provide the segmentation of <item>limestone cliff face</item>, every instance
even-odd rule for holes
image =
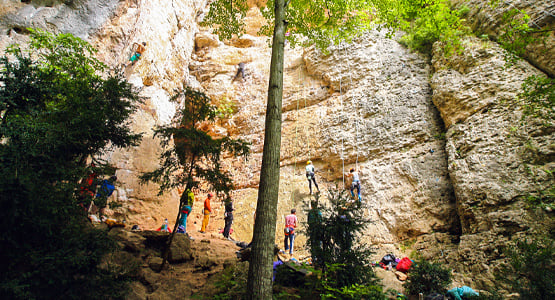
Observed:
[[[24,28],[31,26],[55,32],[68,32],[88,40],[98,49],[98,57],[113,69],[118,69],[122,63],[127,63],[132,53],[133,43],[147,42],[147,50],[137,63],[124,69],[124,74],[140,91],[145,100],[140,109],[132,118],[131,122],[134,131],[144,133],[144,138],[140,146],[129,149],[114,149],[106,154],[105,158],[117,168],[118,186],[113,200],[119,202],[124,206],[111,213],[118,218],[125,218],[129,224],[139,224],[144,228],[157,228],[165,218],[171,219],[175,218],[178,196],[176,190],[158,197],[158,188],[153,185],[139,185],[138,176],[143,172],[154,169],[158,162],[157,158],[160,151],[159,141],[152,138],[152,127],[170,122],[176,110],[175,104],[169,102],[169,95],[174,89],[195,80],[189,77],[189,64],[194,47],[194,36],[198,31],[197,18],[201,16],[206,4],[205,0],[182,1],[138,1],[86,0],[64,1],[31,1],[27,3],[13,0],[2,2],[2,15],[0,26],[8,35],[0,35],[0,44],[3,50],[8,44],[16,42],[20,43],[26,40]]]
[[[522,112],[516,100],[525,77],[542,73],[523,60],[508,68],[503,58],[504,51],[494,44],[476,39],[467,39],[464,53],[445,58],[437,47],[432,66],[436,71],[432,77],[433,99],[446,124],[446,149],[449,164],[448,168],[457,200],[457,209],[461,224],[462,236],[455,252],[446,251],[449,260],[454,259],[462,263],[455,268],[463,273],[482,274],[474,284],[485,286],[492,284],[493,276],[492,268],[497,265],[502,257],[500,250],[508,241],[533,229],[544,231],[546,218],[543,212],[528,208],[524,200],[531,193],[549,188],[554,182],[551,172],[554,166],[555,137],[553,124],[547,126],[538,120],[528,118],[522,119]]]
[[[451,1],[457,8],[466,7],[470,8],[466,18],[474,31],[484,33],[494,40],[498,40],[503,31],[509,26],[509,19],[503,17],[513,10],[519,10],[524,12],[530,16],[530,20],[527,21],[528,26],[535,31],[545,33],[546,35],[542,42],[535,42],[527,45],[524,55],[528,61],[538,68],[554,77],[555,75],[555,7],[552,1],[546,0],[525,1],[527,0],[505,1],[465,0],[453,0]],[[536,33],[535,37],[540,37]]]
[[[415,242],[414,249],[427,258],[440,259],[456,269],[458,282],[480,287],[491,283],[493,271],[501,256],[498,247],[535,226],[543,212],[525,209],[523,198],[530,192],[553,184],[554,130],[531,120],[521,127],[521,109],[513,102],[525,77],[541,72],[523,61],[505,70],[501,51],[494,43],[468,39],[465,53],[446,58],[437,50],[431,64],[379,32],[369,32],[352,43],[335,46],[327,56],[314,49],[292,49],[286,46],[285,59],[280,191],[278,206],[278,228],[282,228],[283,216],[296,207],[302,223],[310,198],[304,168],[307,159],[313,160],[321,190],[344,185],[343,173],[355,166],[360,172],[365,213],[374,221],[361,238],[363,242],[377,246],[379,256],[391,251],[399,254],[399,243],[408,239]],[[215,105],[233,109],[219,121],[207,127],[212,135],[242,138],[252,143],[250,160],[226,158],[223,166],[232,174],[237,187],[232,196],[235,202],[234,239],[250,241],[261,164],[270,55],[267,38],[255,35],[263,20],[255,8],[250,11],[247,18],[248,35],[229,41],[222,42],[206,28],[199,28],[198,23],[207,8],[205,0],[133,0],[111,1],[89,0],[21,3],[15,0],[4,3],[1,25],[7,34],[0,36],[1,45],[26,40],[22,28],[33,25],[59,32],[70,32],[87,39],[99,50],[98,56],[115,69],[129,60],[134,42],[147,42],[147,50],[136,64],[123,69],[125,76],[138,88],[145,101],[132,120],[133,130],[145,133],[141,145],[131,149],[113,149],[104,157],[117,167],[118,188],[113,200],[123,205],[110,214],[146,229],[156,229],[166,217],[173,223],[180,195],[175,190],[159,196],[155,184],[139,185],[138,175],[157,167],[160,142],[152,138],[152,127],[170,123],[179,105],[168,101],[173,89],[187,85],[200,89],[210,96]],[[217,200],[209,231],[215,233],[223,226],[223,208]],[[197,201],[190,219],[189,230],[199,230],[202,201]],[[548,71],[552,57],[537,55],[535,62]],[[245,63],[245,77],[234,80],[240,62]],[[206,192],[201,190],[196,197],[203,201]],[[469,273],[475,274],[476,281],[465,279]],[[279,229],[275,238],[279,245],[282,235]],[[300,234],[297,244],[302,247],[304,239]]]
[[[364,184],[363,193],[368,214],[376,222],[368,228],[365,242],[375,244],[393,244],[402,239],[436,231],[457,231],[453,192],[449,183],[444,143],[440,137],[443,130],[442,122],[431,101],[431,92],[428,82],[429,69],[422,59],[378,33],[370,33],[353,44],[332,49],[328,56],[311,49],[286,49],[285,58],[281,172],[279,208],[280,215],[285,215],[290,208],[297,207],[302,219],[310,198],[304,170],[305,162],[310,159],[314,162],[321,191],[343,183],[343,172],[352,167],[358,167]],[[202,86],[213,99],[232,102],[237,112],[222,125],[228,133],[251,141],[253,154],[249,161],[229,162],[237,184],[245,189],[238,191],[251,214],[238,213],[247,220],[251,219],[255,203],[262,150],[265,106],[270,53],[269,49],[261,51],[268,41],[262,37],[245,37],[252,46],[245,48],[235,43],[221,44],[208,34],[197,35],[197,41],[214,40],[196,53],[197,63],[192,67]],[[245,62],[246,78],[232,82],[238,62]],[[278,229],[284,220],[279,218]]]

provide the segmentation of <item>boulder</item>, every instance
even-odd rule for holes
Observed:
[[[171,246],[168,260],[171,263],[181,263],[193,259],[192,251],[190,245],[190,240],[187,234],[179,234],[179,233],[175,235]]]

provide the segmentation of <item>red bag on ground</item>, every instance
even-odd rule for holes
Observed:
[[[405,257],[399,261],[396,267],[397,270],[403,272],[403,273],[407,273],[409,270],[412,264],[412,261],[407,257]]]

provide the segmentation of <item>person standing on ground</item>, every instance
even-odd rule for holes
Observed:
[[[359,177],[358,172],[356,172],[354,168],[351,168],[349,173],[345,176],[353,178],[352,179],[352,182],[350,190],[352,197],[355,198],[354,192],[353,192],[356,187],[357,190],[357,196],[358,196],[357,200],[360,202],[362,201],[361,194],[361,185]]]
[[[315,175],[315,169],[311,161],[309,160],[307,161],[306,172],[306,176],[308,180],[310,193],[312,196],[312,181],[317,189],[319,193],[320,192],[319,189],[317,182],[316,184]]]
[[[177,233],[186,233],[186,228],[187,218],[190,213],[192,210],[190,205],[186,204],[184,205],[183,205],[180,212],[181,214],[178,224]]]
[[[291,209],[291,214],[287,215],[285,218],[285,231],[284,229],[285,234],[284,245],[285,251],[289,250],[289,252],[292,256],[295,234],[295,229],[297,225],[297,222],[296,209]]]
[[[207,197],[204,202],[204,217],[202,223],[201,229],[200,231],[201,233],[205,233],[210,217],[210,213],[212,212],[210,203],[211,199],[214,196],[210,193],[208,193]]]
[[[108,199],[113,193],[115,189],[115,182],[117,181],[117,177],[118,176],[114,175],[109,178],[110,179],[104,180],[102,181],[99,188],[98,187],[97,193],[95,199],[95,204],[99,209],[99,215],[100,217],[105,214],[104,213],[105,207],[106,207],[108,203]]]
[[[227,202],[226,200],[224,217],[225,225],[223,232],[223,236],[228,239],[230,239],[230,232],[233,221],[233,204],[230,198]]]

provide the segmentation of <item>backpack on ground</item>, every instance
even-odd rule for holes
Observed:
[[[394,255],[392,254],[387,254],[382,258],[383,259],[379,262],[382,263],[386,266],[390,264],[393,266],[395,265],[396,261],[396,259]]]
[[[401,272],[406,273],[408,272],[412,264],[412,261],[407,257],[405,257],[399,261],[396,267],[397,270]]]

